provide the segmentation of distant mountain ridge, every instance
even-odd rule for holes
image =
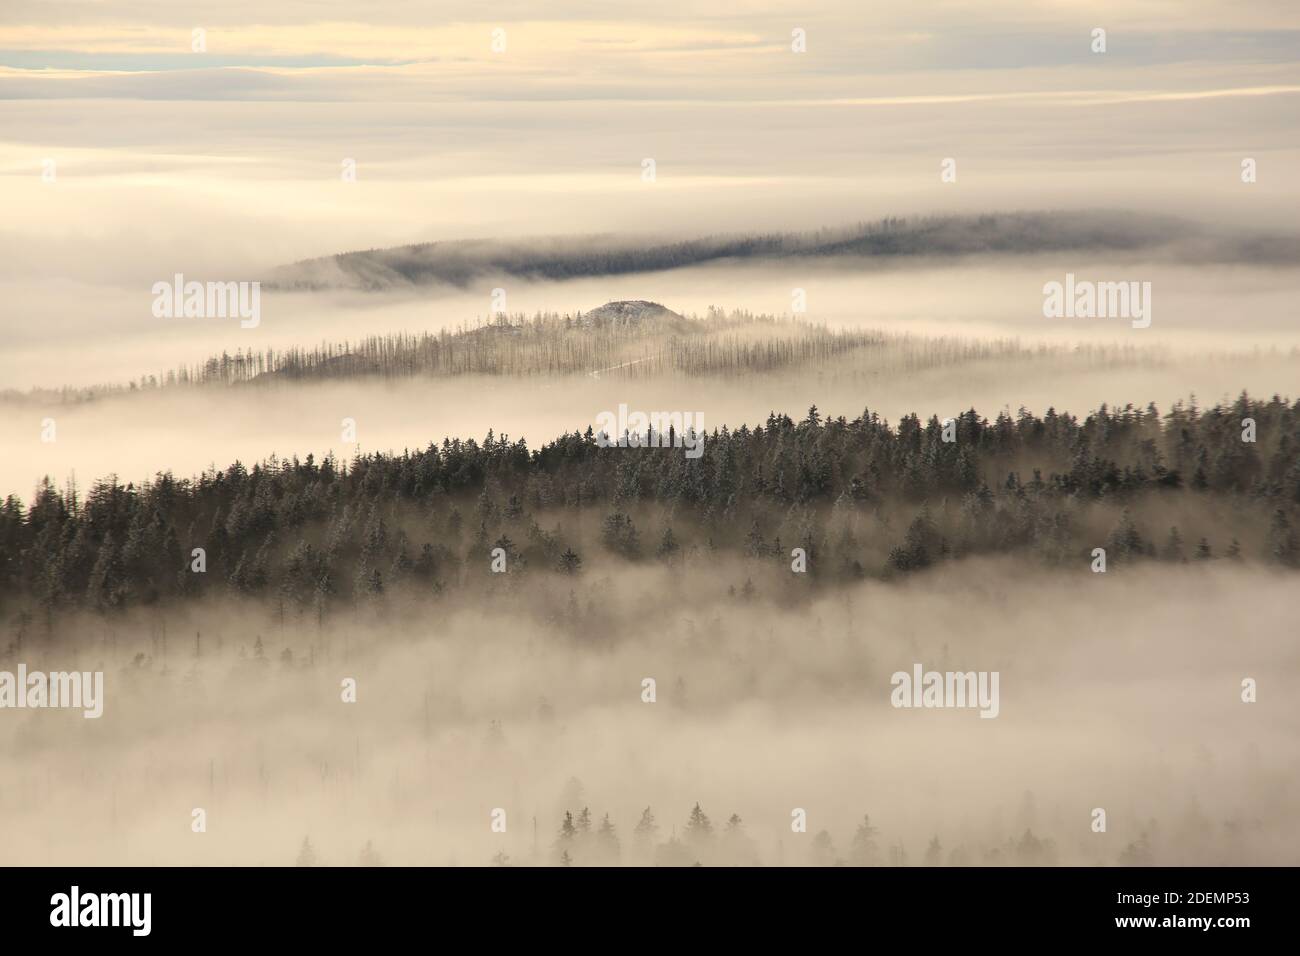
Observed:
[[[726,261],[771,261],[794,258],[845,258],[882,263],[922,257],[952,258],[988,254],[1016,256],[1068,251],[1134,254],[1197,263],[1241,263],[1300,266],[1300,236],[1223,232],[1187,220],[1128,212],[1088,212],[1023,212],[907,219],[893,218],[842,228],[802,232],[714,236],[678,241],[629,236],[597,235],[505,241],[477,240],[436,242],[346,253],[303,261],[275,269],[263,283],[270,288],[297,290],[349,289],[379,291],[440,285],[464,288],[490,277],[551,280],[658,272]]]

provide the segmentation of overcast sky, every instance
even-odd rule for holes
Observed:
[[[41,239],[109,240],[113,258],[141,249],[147,273],[155,272],[150,239],[165,248],[208,245],[201,232],[239,230],[243,244],[294,257],[411,239],[534,230],[562,232],[634,224],[689,232],[715,225],[801,224],[934,207],[1145,202],[1217,213],[1243,205],[1238,162],[1249,155],[1261,163],[1252,216],[1279,215],[1278,198],[1294,199],[1300,78],[1300,6],[1290,2],[999,2],[730,4],[727,16],[697,17],[697,4],[497,3],[486,21],[482,5],[415,2],[46,2],[7,0],[0,14],[0,195],[7,209],[4,240]],[[339,171],[344,158],[356,159],[359,189],[344,194]],[[34,189],[46,158],[57,161],[58,190]],[[641,189],[642,159],[657,160],[655,189]],[[939,162],[957,159],[958,182],[939,183]],[[794,29],[806,30],[807,53],[791,52]],[[1094,28],[1106,29],[1106,53],[1092,53]],[[206,52],[191,52],[194,29],[204,29]],[[492,52],[492,30],[505,30],[505,51]]]
[[[0,13],[0,285],[14,339],[65,348],[90,326],[115,333],[148,326],[148,286],[179,271],[196,278],[255,279],[279,263],[343,251],[438,239],[609,231],[694,235],[728,230],[813,228],[887,215],[1041,208],[1137,208],[1259,228],[1293,227],[1300,197],[1300,5],[1293,2],[978,2],[782,4],[739,2],[702,19],[694,3],[617,4],[588,2],[465,4],[284,0],[275,3],[57,2],[5,0]],[[31,353],[0,360],[0,386],[45,380]],[[1258,182],[1241,183],[1241,162],[1257,161]],[[940,182],[940,163],[955,159],[957,182]],[[1106,53],[1092,52],[1096,28],[1106,30]],[[806,53],[791,50],[796,29],[806,31]],[[642,181],[644,159],[656,162],[655,182]],[[348,159],[356,163],[356,183],[342,181]],[[492,51],[495,29],[504,30],[505,50]],[[195,29],[203,30],[204,52],[192,51]]]

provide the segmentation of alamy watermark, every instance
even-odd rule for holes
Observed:
[[[1000,671],[943,672],[925,671],[921,663],[914,663],[912,673],[900,671],[891,675],[891,705],[896,708],[979,708],[981,718],[996,718],[1000,712],[999,691]]]
[[[1077,279],[1073,273],[1066,273],[1065,282],[1050,281],[1041,288],[1044,296],[1043,315],[1048,318],[1129,318],[1134,329],[1144,329],[1152,324],[1152,282],[1120,281],[1098,282]]]
[[[73,885],[68,893],[56,893],[51,898],[50,925],[56,927],[129,927],[136,937],[148,936],[151,931],[151,893],[82,893],[78,885]]]
[[[152,311],[155,318],[241,318],[240,327],[247,329],[256,328],[260,323],[260,281],[225,282],[211,281],[204,283],[196,281],[186,281],[182,273],[176,273],[172,282],[160,281],[154,283],[151,290],[154,297]]]
[[[102,715],[104,700],[103,693],[104,675],[102,671],[90,672],[28,672],[26,664],[19,664],[17,672],[0,671],[0,709],[53,708],[84,709],[83,718],[96,719]]]
[[[601,448],[614,447],[682,447],[687,459],[697,459],[702,456],[705,437],[704,432],[703,414],[699,412],[653,412],[629,411],[627,404],[621,402],[617,412],[603,411],[596,416],[596,442]]]

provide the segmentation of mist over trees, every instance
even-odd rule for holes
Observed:
[[[976,216],[888,217],[877,221],[811,232],[707,237],[680,241],[595,236],[516,242],[478,240],[426,243],[387,249],[351,252],[283,267],[272,274],[270,287],[307,290],[343,287],[376,290],[435,284],[463,287],[487,277],[554,280],[658,272],[716,262],[844,257],[870,262],[934,256],[949,258],[982,254],[1022,255],[1058,251],[1159,252],[1188,261],[1296,264],[1300,259],[1300,238],[1284,235],[1232,235],[1214,232],[1175,217],[1143,215],[1117,211],[995,212]]]
[[[356,341],[324,342],[316,346],[228,352],[122,384],[0,391],[0,400],[15,403],[76,404],[113,396],[183,388],[266,387],[316,381],[396,380],[476,375],[521,377],[610,376],[619,380],[741,378],[794,369],[837,370],[856,377],[962,367],[985,361],[1066,361],[1082,369],[1168,366],[1173,359],[1160,347],[1113,344],[1029,345],[1012,338],[973,338],[917,335],[869,329],[837,329],[798,317],[713,308],[703,316],[683,316],[651,301],[613,301],[586,312],[501,315],[453,330],[366,336]],[[1300,361],[1298,351],[1277,354]]]
[[[1165,865],[1283,861],[1294,855],[1287,774],[1252,762],[1255,742],[1282,747],[1235,698],[1238,661],[1289,661],[1283,595],[1300,567],[1300,403],[1242,396],[1230,405],[983,415],[969,411],[945,422],[772,414],[760,426],[711,431],[698,460],[673,447],[601,447],[587,430],[534,447],[507,436],[445,441],[416,452],[260,462],[129,486],[110,478],[83,489],[45,484],[28,506],[11,496],[0,509],[0,659],[105,669],[111,678],[112,738],[87,738],[49,721],[5,724],[14,747],[48,746],[46,763],[15,766],[6,818],[15,860],[87,859],[317,865],[672,866],[936,866]],[[998,721],[915,722],[888,705],[888,673],[917,659],[939,667],[1002,669],[1007,708]],[[92,850],[43,829],[51,787],[81,774],[114,796],[80,811],[95,825]],[[147,841],[159,816],[198,804],[244,829],[217,842]],[[979,794],[943,795],[942,780],[983,778],[990,764],[1003,769]],[[1197,663],[1172,694],[1166,684],[1171,653]],[[1088,807],[1112,807],[1110,835],[1088,830]],[[357,676],[363,704],[339,703],[341,675]],[[1014,804],[1028,786],[1047,795],[1043,812]],[[1249,634],[1234,633],[1240,603],[1258,608]],[[791,832],[790,806],[811,806],[807,832]],[[509,807],[509,833],[489,829],[489,808]],[[639,697],[645,674],[660,679],[653,707]],[[1076,718],[1094,722],[1083,739],[1059,733]],[[1096,547],[1107,549],[1107,575],[1088,572]],[[578,772],[593,785],[590,794],[558,784]],[[807,573],[792,573],[792,549],[807,553]],[[1257,442],[1242,442],[1242,419],[1255,420]],[[759,779],[755,768],[780,765],[776,780]]]
[[[0,509],[0,597],[5,611],[86,607],[106,611],[171,599],[232,592],[323,616],[332,605],[393,594],[491,586],[490,555],[498,548],[509,575],[554,575],[567,580],[612,561],[673,563],[686,553],[730,552],[751,562],[765,592],[795,601],[807,587],[918,572],[974,554],[1021,554],[1042,565],[1086,566],[1093,548],[1103,547],[1113,568],[1134,561],[1245,559],[1300,566],[1300,403],[1252,399],[1243,393],[1231,406],[1099,409],[1082,420],[1068,413],[1001,413],[989,420],[970,410],[945,423],[908,416],[892,426],[867,409],[857,419],[824,419],[814,406],[799,420],[773,412],[763,425],[710,432],[698,460],[670,447],[601,447],[589,426],[532,449],[523,441],[489,433],[483,441],[450,439],[416,452],[266,461],[180,479],[166,472],[140,486],[104,479],[83,491],[45,481],[29,505],[10,495]],[[809,574],[790,575],[793,549],[802,549]],[[1242,441],[1244,419],[1256,422],[1257,442]],[[195,548],[203,549],[203,573],[194,571]],[[750,596],[757,582],[732,583]]]
[[[697,801],[680,824],[664,833],[647,805],[625,839],[608,811],[597,817],[590,806],[565,811],[549,844],[538,839],[536,821],[529,850],[516,856],[499,850],[490,859],[490,866],[646,866],[669,867],[712,866],[752,866],[776,863],[818,867],[991,866],[1053,866],[1060,861],[1055,840],[1035,835],[1031,825],[1001,841],[983,840],[974,845],[965,841],[946,848],[938,835],[931,837],[919,859],[910,856],[903,842],[880,843],[887,838],[866,813],[851,833],[842,833],[840,843],[827,828],[806,837],[800,834],[769,847],[753,837],[743,818],[735,812],[716,825]],[[1159,830],[1154,820],[1135,840],[1126,844],[1113,862],[1126,866],[1150,866],[1154,861],[1153,837]],[[353,865],[375,868],[386,864],[371,839],[366,842]],[[300,867],[322,866],[308,835],[303,839],[293,865]],[[1026,792],[1019,816],[1032,818],[1033,796]]]
[[[900,923],[907,908],[981,938],[1023,934],[1025,924],[1250,928],[1269,916],[1239,868],[1300,864],[1300,249],[1299,2],[1111,5],[1085,18],[1078,3],[892,4],[826,3],[793,10],[775,3],[450,8],[448,4],[234,3],[194,14],[157,1],[18,3],[5,6],[5,314],[0,403],[0,863],[44,867],[90,910],[51,900],[51,922],[104,928],[150,912],[147,877],[83,879],[84,867],[186,868],[158,899],[156,936],[188,923],[247,939],[263,921],[295,939],[425,924],[456,894],[380,891],[373,912],[316,914],[306,896],[325,880],[406,880],[410,874],[291,872],[283,894],[187,892],[201,867],[857,867],[871,921]],[[1051,894],[1052,874],[956,872],[955,867],[1234,867],[1227,880],[1149,880],[1131,871],[1082,874],[1096,892]],[[534,895],[468,892],[524,930]],[[905,867],[941,868],[922,899]],[[39,899],[13,923],[44,920]]]

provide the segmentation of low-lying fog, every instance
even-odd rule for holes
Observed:
[[[0,389],[122,382],[200,362],[215,354],[358,339],[374,334],[446,329],[475,324],[493,313],[492,289],[505,289],[505,310],[512,313],[587,311],[613,299],[648,299],[684,314],[705,314],[710,306],[781,315],[791,313],[793,289],[805,290],[806,318],[833,326],[970,337],[1016,337],[1028,343],[1118,343],[1198,352],[1300,347],[1300,270],[1243,266],[1195,266],[1110,260],[1069,254],[866,268],[860,260],[844,263],[811,260],[698,267],[663,273],[542,282],[497,278],[463,291],[442,286],[386,293],[295,293],[262,289],[260,325],[244,330],[237,319],[154,318],[152,282],[171,279],[171,272],[129,287],[34,279],[0,282],[7,309],[6,346],[0,357]],[[1151,282],[1151,325],[1137,330],[1125,319],[1048,319],[1043,316],[1044,283],[1065,281],[1067,272],[1081,280]],[[188,273],[187,280],[252,280],[255,275]]]
[[[594,829],[608,812],[626,863],[654,859],[652,847],[638,852],[633,828],[649,805],[660,827],[656,843],[680,837],[696,801],[714,824],[712,841],[687,841],[685,862],[795,864],[851,859],[853,834],[865,813],[877,829],[875,861],[921,863],[937,835],[941,862],[1292,864],[1300,863],[1300,831],[1293,812],[1300,778],[1300,702],[1287,690],[1300,675],[1294,636],[1294,581],[1257,566],[1138,567],[1122,573],[1040,572],[1013,561],[971,560],[891,584],[867,582],[791,608],[770,604],[755,568],[701,556],[709,568],[647,569],[607,558],[591,563],[569,599],[561,580],[547,575],[504,590],[489,608],[434,601],[333,615],[320,630],[313,616],[285,621],[249,602],[81,621],[48,638],[34,622],[2,667],[105,670],[103,717],[53,710],[10,711],[0,726],[0,843],[7,864],[284,864],[296,861],[307,836],[321,864],[356,864],[366,843],[388,864],[486,864],[501,852],[514,864],[554,864],[563,811],[591,807]],[[895,709],[890,705],[891,673],[925,669],[1000,672],[999,715],[982,720],[973,709]],[[577,865],[600,858],[594,838],[567,844]],[[730,814],[740,814],[748,841],[721,833]],[[726,594],[752,574],[759,590],[748,600]],[[1258,680],[1258,703],[1242,702],[1243,679]],[[790,830],[794,809],[807,811],[807,833]],[[357,680],[356,703],[341,700],[343,679]],[[642,702],[643,679],[656,680],[656,702]],[[206,833],[191,832],[195,808],[206,811]],[[1106,833],[1091,830],[1095,808],[1106,810]],[[492,814],[505,809],[506,833],[492,832]]]
[[[866,349],[827,366],[724,379],[629,379],[613,372],[601,378],[531,379],[500,377],[321,383],[135,393],[78,404],[13,403],[0,419],[0,494],[17,494],[28,502],[36,485],[47,474],[59,486],[74,474],[80,486],[111,473],[136,483],[166,469],[183,478],[239,460],[250,465],[276,452],[280,457],[368,452],[422,448],[447,436],[481,440],[490,429],[537,447],[563,433],[597,426],[597,414],[626,403],[630,410],[700,412],[706,428],[762,423],[771,410],[799,417],[814,403],[825,415],[855,417],[868,407],[894,422],[909,412],[946,417],[972,407],[990,417],[1006,406],[1014,413],[1021,405],[1040,415],[1049,407],[1082,415],[1104,402],[1113,405],[1156,403],[1163,410],[1194,393],[1203,407],[1247,389],[1253,394],[1295,396],[1300,360],[1279,355],[1216,360],[1170,357],[1127,365],[1101,365],[1077,355],[988,360],[914,370],[876,366]],[[355,419],[357,444],[343,443],[342,419]],[[42,442],[42,422],[53,417],[55,441]]]

